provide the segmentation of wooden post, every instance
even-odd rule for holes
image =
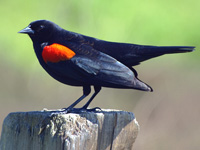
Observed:
[[[10,113],[5,119],[3,125],[0,143],[0,150],[131,150],[134,142],[138,134],[139,126],[137,122],[133,113],[129,112],[113,110],[104,110],[96,112],[91,112],[76,114],[72,113],[66,114],[56,114],[52,115],[52,112],[48,111],[24,112],[20,112]]]

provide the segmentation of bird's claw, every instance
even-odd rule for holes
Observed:
[[[100,107],[90,108],[92,109],[83,107],[81,108],[63,108],[61,113],[78,113],[91,112],[96,112],[98,110],[102,111],[101,110],[101,108]]]

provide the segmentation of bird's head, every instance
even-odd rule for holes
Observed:
[[[38,21],[34,21],[30,23],[27,27],[18,32],[18,33],[22,33],[27,34],[29,35],[33,42],[40,42],[38,43],[46,42],[48,41],[54,32],[54,30],[60,28],[59,26],[52,22],[47,20],[36,20]]]

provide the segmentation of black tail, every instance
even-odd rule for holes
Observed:
[[[156,57],[166,54],[180,53],[191,52],[195,50],[195,47],[185,46],[140,46],[142,47],[138,47],[137,50],[134,50],[129,53],[129,58],[130,59],[126,58],[126,64],[130,66],[138,65],[140,62]]]
[[[137,54],[142,55],[150,55],[154,56],[166,54],[179,53],[191,52],[194,51],[195,47],[187,46],[145,46],[140,48],[142,49],[140,50],[139,51],[138,49]]]

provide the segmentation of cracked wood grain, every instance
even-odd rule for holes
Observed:
[[[137,136],[139,130],[139,126],[137,122],[133,113],[129,112],[114,110],[101,110],[103,111],[92,112],[88,112],[77,114],[72,113],[66,114],[54,114],[53,116],[51,111],[20,112],[10,113],[5,119],[3,125],[0,144],[0,149],[3,150],[66,150],[129,150],[133,149],[133,145]]]

